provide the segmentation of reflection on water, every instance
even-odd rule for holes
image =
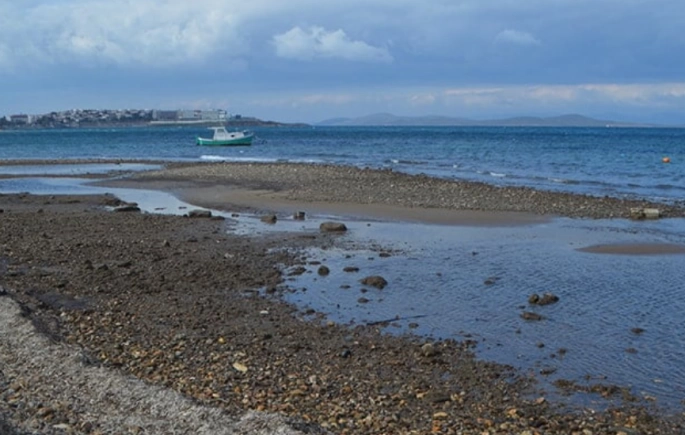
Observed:
[[[409,332],[438,338],[475,339],[479,356],[514,366],[550,380],[559,379],[630,386],[636,395],[655,397],[659,405],[676,408],[685,397],[685,278],[684,255],[614,255],[583,252],[578,249],[592,245],[640,243],[685,245],[685,219],[674,219],[646,222],[560,219],[542,224],[514,227],[470,227],[355,221],[345,220],[350,231],[341,238],[342,248],[309,251],[309,258],[321,261],[330,268],[329,276],[319,276],[313,264],[308,273],[287,282],[296,291],[285,296],[288,301],[326,313],[331,320],[354,324],[400,319],[391,323],[388,332]],[[129,202],[137,202],[144,212],[183,214],[193,207],[164,192],[96,187],[79,178],[29,178],[0,179],[0,193],[27,192],[41,194],[112,193]],[[331,216],[308,216],[307,221],[279,220],[276,225],[265,225],[253,216],[242,215],[231,230],[245,235],[271,231],[317,231],[320,220]],[[551,292],[559,297],[557,304],[535,307],[528,303],[529,295]],[[373,274],[385,277],[389,283],[383,290],[363,286],[359,279]],[[524,311],[536,312],[545,320],[528,322],[520,317]]]
[[[385,257],[375,250],[329,250],[311,253],[331,269],[330,275],[322,277],[316,273],[317,266],[291,284],[299,291],[286,296],[289,300],[325,313],[334,320],[346,323],[369,323],[398,318],[388,330],[400,333],[409,331],[439,338],[469,338],[478,340],[477,352],[481,357],[509,364],[548,380],[571,379],[581,384],[598,382],[632,387],[633,393],[642,397],[654,396],[660,405],[676,407],[685,396],[685,305],[684,255],[623,256],[579,252],[577,248],[597,243],[637,242],[685,244],[685,223],[681,220],[664,221],[665,231],[659,231],[659,223],[616,221],[577,221],[561,219],[548,224],[511,228],[477,228],[385,223],[353,224],[350,237],[356,240],[368,239],[383,247],[397,250],[399,254]],[[363,286],[358,280],[369,275],[381,275],[390,282],[383,290]],[[529,305],[530,294],[557,294],[560,302],[545,306]],[[520,317],[525,310],[544,316],[543,321],[527,321]],[[359,268],[359,272],[344,272],[345,267]]]
[[[27,176],[43,175],[46,176],[73,176],[95,174],[105,174],[110,172],[127,171],[135,171],[156,170],[161,168],[161,165],[155,164],[123,163],[104,163],[100,164],[94,163],[86,164],[48,164],[44,165],[40,164],[36,165],[0,165],[0,175]]]

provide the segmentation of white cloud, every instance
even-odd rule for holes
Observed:
[[[0,30],[0,37],[14,41],[15,61],[30,64],[35,62],[67,65],[72,63],[92,65],[105,64],[151,66],[173,66],[210,58],[213,53],[225,47],[238,54],[244,53],[246,49],[239,34],[239,24],[227,6],[215,10],[213,2],[199,1],[193,3],[173,1],[129,0],[79,0],[67,2],[36,2],[33,7],[10,11],[15,18],[12,28]]]
[[[351,40],[343,30],[327,31],[323,28],[314,26],[307,31],[297,26],[286,32],[273,37],[273,42],[277,55],[284,58],[302,60],[311,60],[319,58],[337,58],[352,61],[383,62],[389,62],[393,60],[387,49],[375,47],[358,40]]]
[[[518,31],[516,30],[508,29],[499,33],[495,38],[495,42],[499,43],[516,44],[514,45],[530,46],[541,45],[541,42],[537,39],[531,34],[527,32]]]

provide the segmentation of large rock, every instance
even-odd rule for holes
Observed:
[[[630,208],[630,215],[631,219],[637,220],[652,219],[659,219],[660,215],[659,209],[653,208]]]
[[[212,214],[210,210],[198,209],[193,209],[188,212],[188,217],[193,218],[211,218]]]
[[[559,297],[551,293],[545,293],[541,296],[535,293],[530,296],[528,300],[530,304],[543,305],[549,305],[555,303],[559,301]]]
[[[383,277],[379,276],[369,276],[364,278],[360,281],[362,284],[378,288],[378,289],[382,289],[389,283]]]
[[[125,203],[125,204],[117,206],[112,210],[115,212],[138,212],[141,210],[140,209],[136,203]]]
[[[347,231],[347,227],[343,223],[328,221],[320,224],[320,231],[325,232],[343,232]]]

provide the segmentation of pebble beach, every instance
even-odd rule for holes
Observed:
[[[0,428],[9,434],[183,433],[484,434],[675,434],[684,431],[682,415],[663,415],[631,397],[621,386],[596,384],[596,395],[619,400],[599,409],[569,409],[556,405],[537,390],[535,379],[506,366],[476,359],[469,342],[388,335],[383,324],[350,327],[333,323],[317,313],[304,313],[282,301],[279,295],[289,290],[284,270],[312,264],[303,251],[309,247],[335,247],[339,239],[336,233],[251,235],[232,235],[230,219],[111,211],[122,203],[113,196],[42,196],[27,194],[0,195],[2,253],[0,259],[1,327]],[[555,216],[583,219],[630,218],[632,209],[658,209],[662,219],[685,217],[684,204],[662,204],[448,180],[388,171],[336,166],[276,163],[170,163],[161,170],[126,174],[102,184],[169,191],[196,207],[286,216],[303,209],[353,216],[459,224],[475,220],[496,223],[530,222]],[[379,248],[378,257],[389,254]]]

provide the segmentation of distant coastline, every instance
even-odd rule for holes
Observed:
[[[542,117],[524,116],[498,119],[480,120],[458,117],[436,116],[398,116],[388,113],[379,113],[353,118],[335,118],[322,121],[316,124],[320,126],[435,126],[468,127],[587,127],[628,128],[632,127],[647,128],[683,128],[685,125],[675,126],[597,119],[577,114],[569,114],[551,117]]]
[[[460,117],[436,116],[399,116],[388,113],[381,113],[349,118],[332,118],[312,124],[304,123],[288,123],[236,115],[229,115],[223,110],[156,110],[141,109],[109,110],[75,109],[38,115],[19,114],[0,117],[0,131],[9,130],[76,128],[118,128],[168,126],[190,127],[223,125],[230,128],[245,128],[294,127],[309,128],[319,126],[346,127],[535,127],[632,128],[685,128],[685,124],[681,125],[673,125],[619,121],[593,118],[577,114],[571,114],[549,117],[522,116],[508,118],[479,120]]]
[[[276,127],[311,127],[303,123],[286,123],[236,115],[229,116],[224,110],[180,110],[168,111],[141,109],[111,110],[76,109],[72,110],[36,115],[18,114],[0,117],[0,130],[54,129],[69,128],[115,128],[165,126],[185,126],[189,127],[222,125],[234,128]]]

